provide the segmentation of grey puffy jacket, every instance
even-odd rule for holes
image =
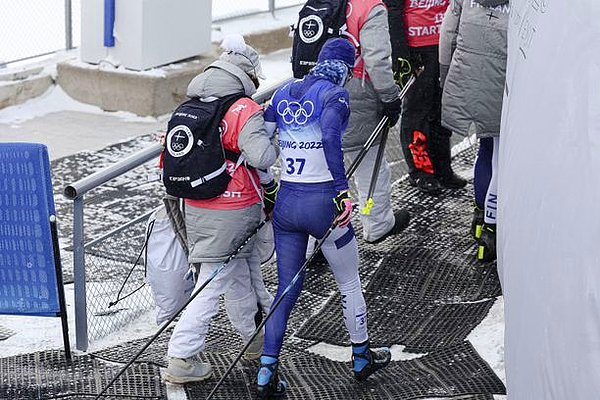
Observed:
[[[224,261],[250,233],[260,222],[261,205],[258,203],[249,207],[236,210],[217,210],[186,206],[186,227],[190,251],[189,256],[189,263],[216,262]],[[190,83],[187,90],[187,96],[204,98],[214,96],[219,97],[243,91],[249,96],[256,92],[254,85],[246,73],[235,65],[225,61],[217,60],[208,67],[205,72],[195,77]],[[239,132],[238,145],[248,164],[254,167],[262,169],[268,168],[275,162],[277,155],[275,147],[271,144],[270,137],[266,130],[262,110],[250,117]],[[253,248],[253,240],[240,251],[237,258],[248,258]]]
[[[442,107],[442,124],[452,131],[466,135],[470,127],[474,123],[478,137],[495,137],[499,135],[503,93],[505,83],[507,52],[507,30],[510,6],[508,0],[451,0],[441,28],[439,54],[441,81],[443,86]]]
[[[348,82],[345,86],[349,93],[351,113],[347,130],[343,138],[343,146],[345,151],[357,150],[361,148],[380,120],[383,114],[383,107],[382,102],[390,102],[399,97],[399,89],[394,80],[392,71],[391,54],[391,46],[389,35],[388,15],[385,6],[381,4],[374,7],[368,16],[359,33],[359,39],[361,51],[361,55],[364,60],[366,70],[369,75],[370,80],[366,80],[356,77]]]

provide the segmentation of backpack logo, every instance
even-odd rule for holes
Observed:
[[[306,43],[314,43],[322,36],[324,29],[323,20],[317,15],[310,15],[303,18],[299,21],[299,34],[302,41]]]
[[[293,37],[291,62],[293,74],[295,78],[303,78],[316,64],[320,50],[325,41],[332,37],[347,36],[346,16],[348,5],[348,0],[307,0],[305,4],[299,12],[297,22],[292,28]],[[358,44],[356,41],[352,43],[356,46]]]
[[[166,148],[171,156],[179,158],[184,156],[189,153],[193,146],[194,140],[192,132],[188,126],[184,125],[177,125],[168,132],[167,137],[167,141]]]
[[[163,180],[167,193],[175,197],[198,200],[214,198],[220,195],[227,189],[231,176],[227,173],[228,161],[236,163],[240,153],[225,149],[221,138],[227,127],[222,121],[229,108],[239,99],[244,97],[244,93],[235,93],[212,101],[203,101],[198,98],[193,98],[179,105],[169,120],[163,157]]]

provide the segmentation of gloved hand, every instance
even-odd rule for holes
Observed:
[[[390,102],[383,102],[383,115],[388,117],[389,121],[389,127],[393,127],[398,121],[401,111],[402,101],[399,97],[394,100]]]
[[[263,188],[263,198],[265,214],[270,215],[274,208],[277,195],[279,188],[278,182],[273,179],[269,182],[265,184],[260,184]]]
[[[336,217],[334,221],[339,227],[343,228],[347,226],[351,221],[352,213],[352,202],[350,198],[347,190],[339,192],[337,196],[333,199],[335,205],[336,213]]]

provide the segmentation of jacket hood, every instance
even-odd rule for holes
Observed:
[[[187,90],[187,96],[191,98],[194,97],[205,98],[213,96],[216,97],[221,97],[242,91],[248,96],[252,96],[256,91],[254,84],[248,75],[241,69],[237,66],[226,61],[218,60],[208,66],[204,72],[196,76],[189,84]]]
[[[473,0],[476,2],[485,7],[494,7],[508,3],[509,3],[509,0]]]

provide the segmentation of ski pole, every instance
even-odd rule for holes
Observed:
[[[166,329],[177,317],[197,296],[215,277],[215,276],[225,268],[231,260],[235,258],[237,255],[260,229],[265,225],[266,219],[259,224],[231,255],[230,254],[220,267],[216,269],[198,289],[194,291],[190,297],[176,312],[173,316],[162,325],[159,329],[146,343],[116,375],[111,380],[93,400],[97,400],[104,396],[105,393],[112,385],[135,361]]]
[[[321,248],[325,241],[337,227],[337,223],[334,221],[321,240],[317,243],[312,254],[304,263],[297,272],[276,302],[272,304],[269,312],[263,319],[250,338],[233,361],[207,397],[206,400],[210,400],[239,361],[250,345],[265,325],[274,312],[305,270]],[[347,171],[346,178],[350,179],[379,135],[387,125],[389,120],[387,116],[383,116],[365,143]],[[412,75],[400,92],[399,98],[403,98],[416,79],[416,75]]]
[[[324,243],[338,225],[335,219],[322,238],[318,242],[309,258],[304,263],[297,272],[276,302],[272,303],[269,313],[263,319],[250,338],[243,347],[239,353],[209,394],[206,400],[210,400],[239,361],[250,345],[265,325],[268,320],[308,266],[319,251]],[[349,180],[363,159],[369,149],[387,122],[388,118],[384,116],[369,138],[370,144],[365,143],[361,152],[354,160],[346,175]]]
[[[207,397],[206,400],[210,400],[219,388],[246,351],[256,337],[263,328],[268,320],[281,303],[287,294],[292,288],[321,248],[326,239],[330,236],[337,226],[337,223],[334,221],[321,240],[319,240],[313,252],[310,256],[304,263],[294,276],[288,285],[283,291],[277,301],[272,304],[268,314],[263,319],[250,338],[243,347],[239,353],[212,390]]]
[[[366,140],[352,164],[349,168],[347,172],[348,177],[352,176],[360,163],[363,160],[367,153],[373,145],[379,135],[382,131],[387,125],[389,121],[388,116],[383,116],[372,132],[368,139]],[[401,90],[399,96],[400,99],[403,99],[408,91],[412,86],[416,80],[418,75],[422,72],[423,68],[420,68],[416,73],[412,75]]]
[[[348,179],[352,176],[362,161],[385,126],[388,122],[388,117],[384,115],[381,119],[361,149],[353,161],[347,172]]]
[[[373,197],[377,182],[382,160],[384,156],[385,148],[389,132],[389,126],[386,126],[383,130],[382,136],[375,162],[372,174],[371,181],[365,205],[361,210],[362,214],[366,215],[370,214],[371,210],[375,203]]]

